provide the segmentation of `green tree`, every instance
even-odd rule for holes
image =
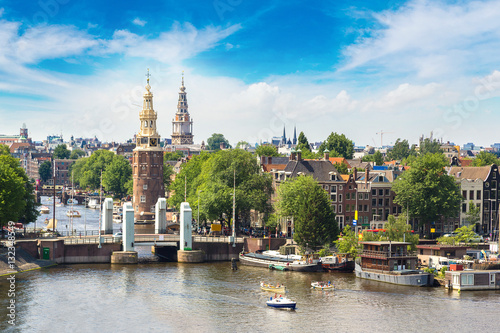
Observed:
[[[344,163],[335,163],[334,165],[337,171],[344,175],[348,174],[348,168],[346,164]]]
[[[8,155],[2,153],[0,156],[0,225],[4,225],[9,221],[18,221],[24,223],[35,221],[39,214],[37,207],[36,199],[33,192],[33,186],[30,182],[24,170],[19,164],[18,160]]]
[[[220,150],[220,144],[223,143],[225,144],[226,148],[231,148],[231,145],[230,145],[228,140],[226,140],[223,134],[215,133],[211,135],[211,137],[207,139],[207,145],[209,149],[215,151]]]
[[[76,149],[72,150],[70,155],[69,158],[70,159],[77,159],[86,155],[87,154],[83,151],[79,149]]]
[[[347,159],[352,159],[354,154],[354,143],[343,134],[338,134],[332,132],[324,142],[320,146],[318,150],[322,155],[327,148],[330,152],[330,156],[334,156],[343,157]]]
[[[479,207],[474,204],[473,201],[470,201],[469,204],[469,209],[466,214],[466,220],[468,225],[473,225],[473,226],[480,221],[480,215],[481,211]]]
[[[375,164],[378,166],[380,166],[384,165],[384,158],[382,154],[378,149],[374,154],[373,156]]]
[[[59,145],[54,149],[53,156],[54,159],[67,159],[70,157],[71,153],[67,148],[68,147],[64,144],[60,144],[62,145]]]
[[[352,257],[356,257],[357,253],[361,248],[358,242],[358,235],[353,231],[349,225],[346,225],[342,231],[341,235],[338,240],[334,241],[336,247],[339,253],[349,253]]]
[[[40,179],[44,182],[45,182],[52,177],[53,172],[52,171],[52,165],[51,161],[47,161],[49,160],[45,161],[39,166],[39,173]]]
[[[113,152],[105,150],[97,150],[90,157],[78,159],[75,163],[72,164],[70,171],[73,175],[75,182],[79,184],[83,188],[96,189],[100,188],[101,170],[104,175],[104,173],[113,160],[116,155]]]
[[[419,242],[419,238],[418,234],[412,233],[411,230],[411,225],[407,224],[406,217],[403,213],[403,215],[399,215],[397,219],[392,215],[389,215],[387,224],[386,222],[384,226],[386,230],[385,235],[386,239],[392,241],[401,242],[405,241],[411,243],[411,249],[415,251],[416,246]]]
[[[268,144],[263,144],[265,145],[260,145],[256,148],[256,152],[257,156],[267,156],[276,157],[280,156],[275,146]]]
[[[181,151],[175,151],[173,152],[165,152],[164,155],[164,161],[178,161],[185,156],[184,155]]]
[[[299,135],[296,148],[297,150],[299,149],[303,152],[306,150],[311,151],[311,148],[307,138],[303,132],[300,132]]]
[[[4,144],[0,144],[0,155],[10,155],[10,150],[8,146]]]
[[[109,192],[113,192],[116,198],[122,198],[127,194],[128,190],[126,186],[128,181],[132,178],[132,169],[130,164],[128,160],[124,157],[120,155],[114,155],[114,156],[110,164],[106,166],[103,172],[102,177],[102,184],[105,190]]]
[[[425,139],[420,141],[419,154],[419,155],[434,154],[439,153],[443,153],[440,142],[435,139],[425,138]]]
[[[402,207],[406,214],[418,218],[420,225],[428,225],[427,232],[429,232],[431,222],[436,221],[441,217],[447,218],[456,216],[462,200],[459,187],[452,176],[447,175],[444,167],[448,164],[442,153],[421,155],[411,164],[411,168],[405,172],[393,182],[392,190],[397,194],[394,201]]]
[[[410,149],[410,147],[408,142],[406,139],[401,141],[401,140],[402,139],[398,138],[395,143],[393,147],[387,154],[388,159],[391,160],[398,160],[400,161],[406,158],[411,155],[416,155],[415,146],[416,145],[412,145]]]
[[[471,165],[476,167],[485,166],[493,164],[499,164],[499,160],[497,159],[496,155],[483,151],[480,151],[475,157],[472,161]]]
[[[163,170],[163,182],[165,186],[165,188],[169,188],[167,187],[170,186],[171,180],[171,176],[175,173],[173,167],[169,164],[164,163]]]
[[[283,182],[278,189],[278,196],[276,204],[276,210],[279,216],[292,216],[294,221],[294,240],[304,249],[310,248],[314,249],[322,246],[331,244],[337,238],[338,232],[338,225],[335,219],[335,215],[332,209],[328,195],[311,176],[301,176],[294,179]]]

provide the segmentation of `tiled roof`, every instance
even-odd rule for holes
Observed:
[[[331,171],[340,177],[340,175],[336,169],[330,161],[320,160],[301,160],[299,161],[293,160],[288,162],[284,171],[291,173],[291,177],[296,177],[300,173],[307,175],[312,175],[315,180],[320,182],[327,181],[331,181],[330,175]]]
[[[471,180],[479,179],[486,180],[491,170],[491,166],[485,166],[481,167],[454,167],[450,168],[449,175],[451,175],[455,177],[455,178],[464,179],[473,179]]]

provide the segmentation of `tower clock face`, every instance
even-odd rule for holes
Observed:
[[[147,138],[146,137],[142,137],[141,140],[141,144],[147,144]]]
[[[157,139],[155,138],[150,138],[150,146],[156,146],[157,144]]]

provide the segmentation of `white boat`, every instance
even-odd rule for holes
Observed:
[[[88,208],[95,209],[99,209],[99,203],[98,199],[94,198],[90,198],[88,204]]]
[[[58,207],[62,207],[65,205],[61,202],[58,202],[58,204],[57,202],[55,206]]]
[[[319,260],[311,258],[305,258],[299,255],[282,255],[277,251],[264,251],[261,253],[240,253],[239,258],[240,262],[245,265],[254,266],[286,271],[300,271],[304,272],[311,271],[317,271],[321,270],[321,265],[319,264]]]
[[[332,284],[329,280],[328,282],[322,281],[314,281],[312,282],[311,283],[311,287],[316,290],[334,290],[335,288],[334,284]]]
[[[296,302],[289,299],[280,295],[279,297],[270,297],[270,299],[266,302],[267,306],[269,306],[275,308],[282,308],[295,309],[296,307]]]
[[[81,213],[80,215],[79,211],[75,210],[68,210],[66,214],[69,217],[81,217]]]
[[[41,214],[49,214],[50,210],[49,211],[49,207],[45,206],[41,206],[40,209],[39,208]]]
[[[113,223],[118,223],[116,224],[122,223],[122,215],[120,214],[113,214]]]
[[[286,291],[286,287],[283,285],[279,284],[275,285],[267,284],[263,282],[261,282],[260,285],[261,289],[265,291],[268,291],[276,293],[285,293]]]

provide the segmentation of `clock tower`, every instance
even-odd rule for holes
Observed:
[[[143,108],[139,115],[140,121],[140,130],[136,137],[136,147],[133,152],[133,197],[134,217],[136,222],[148,223],[154,220],[155,205],[158,199],[164,197],[165,193],[163,181],[163,151],[160,145],[160,136],[157,132],[156,128],[157,114],[153,108],[153,95],[150,90],[149,79],[150,76],[148,68],[146,91],[143,95]]]
[[[175,117],[172,121],[172,145],[193,145],[193,121],[188,111],[188,105],[186,95],[186,89],[184,85],[184,77],[182,77],[182,83],[180,89],[178,101],[177,110]]]

